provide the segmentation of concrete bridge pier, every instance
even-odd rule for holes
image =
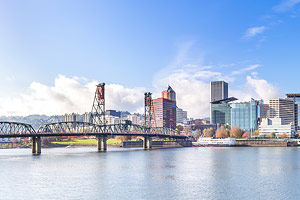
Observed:
[[[148,150],[152,149],[152,138],[148,136],[145,136],[143,142],[143,146],[144,150]]]
[[[38,136],[36,136],[32,138],[32,154],[37,155],[41,154],[41,138]]]
[[[107,148],[107,136],[98,136],[97,139],[97,148],[98,152],[106,152]]]

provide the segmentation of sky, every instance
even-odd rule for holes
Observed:
[[[274,0],[270,1],[252,0],[191,0],[183,1],[175,0],[153,1],[127,0],[42,0],[0,0],[0,69],[2,77],[0,81],[0,115],[61,114],[74,112],[81,113],[90,111],[96,84],[100,82],[106,82],[106,108],[143,113],[143,94],[148,91],[152,92],[154,98],[160,97],[161,91],[169,85],[177,92],[177,106],[188,111],[188,117],[201,118],[209,116],[209,82],[217,80],[226,80],[229,84],[229,96],[234,96],[241,101],[247,101],[251,98],[262,99],[267,103],[270,98],[283,98],[285,93],[300,92],[297,82],[300,71],[300,39],[300,0]]]

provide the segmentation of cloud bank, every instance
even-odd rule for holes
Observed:
[[[54,86],[49,86],[35,82],[31,83],[27,91],[15,98],[0,98],[0,111],[1,115],[23,115],[38,114],[53,115],[69,113],[73,112],[80,113],[91,111],[95,90],[98,83],[97,81],[93,81],[87,82],[77,77],[69,78],[60,74],[54,81]],[[124,86],[116,84],[106,84],[106,109],[127,110],[131,112],[141,112],[142,110],[144,88],[125,88]]]

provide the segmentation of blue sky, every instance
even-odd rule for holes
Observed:
[[[149,90],[158,94],[164,85],[173,83],[170,78],[181,72],[201,73],[193,80],[205,84],[212,80],[221,79],[228,81],[232,90],[232,95],[238,95],[249,85],[249,81],[261,82],[260,86],[251,85],[255,95],[265,87],[269,87],[279,91],[275,94],[282,95],[288,92],[300,92],[297,82],[299,73],[300,53],[300,0],[275,0],[271,1],[247,0],[157,1],[126,1],[58,0],[45,1],[35,0],[13,1],[0,0],[0,66],[2,77],[0,84],[2,102],[20,96],[33,95],[32,82],[51,88],[55,87],[55,80],[59,79],[59,75],[72,79],[80,76],[80,85],[86,85],[93,81],[99,81],[111,84],[117,84],[127,89]],[[183,96],[179,104],[186,109],[193,109],[183,102]],[[208,114],[196,114],[192,116],[204,116]],[[180,92],[181,83],[177,83]],[[200,109],[199,113],[207,112]],[[23,101],[22,98],[13,100]],[[261,94],[256,97],[263,98]],[[207,74],[207,78],[202,77]]]

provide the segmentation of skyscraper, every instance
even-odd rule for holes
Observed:
[[[294,94],[286,94],[286,98],[294,101],[295,107],[295,119],[297,122],[297,126],[295,126],[296,130],[300,130],[300,126],[299,128],[300,124],[300,94],[298,93]]]
[[[210,85],[211,92],[210,101],[211,102],[210,107],[210,119],[211,123],[215,124],[217,123],[221,124],[225,124],[230,122],[230,113],[228,115],[228,111],[229,113],[231,108],[226,105],[227,101],[219,101],[228,98],[228,83],[227,83],[224,81],[212,81]],[[225,110],[226,112],[226,116],[227,116],[225,121]],[[213,103],[213,102],[217,102],[218,103]],[[220,111],[221,113],[218,112]]]
[[[227,83],[224,81],[215,81],[211,82],[211,102],[220,100],[228,98],[228,83]]]
[[[162,98],[168,99],[174,101],[176,101],[176,94],[174,90],[173,90],[171,86],[168,85],[168,86],[167,90],[163,90],[162,93]]]
[[[270,118],[282,118],[286,124],[288,124],[293,123],[297,128],[298,123],[295,111],[295,105],[293,100],[283,99],[270,99],[269,103],[270,109]]]
[[[174,90],[169,86],[168,85],[168,89],[164,91],[162,91],[162,96],[161,98],[153,99],[153,105],[154,109],[156,126],[161,127],[176,128],[176,94]]]

